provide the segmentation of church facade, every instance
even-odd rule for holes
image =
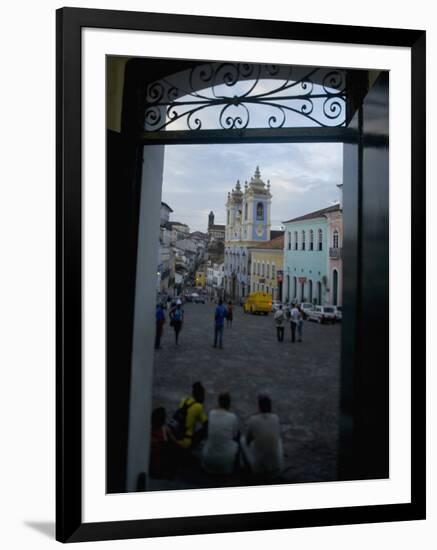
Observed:
[[[251,272],[250,249],[255,245],[271,239],[271,204],[270,181],[265,184],[261,177],[259,167],[256,167],[255,173],[248,184],[246,180],[243,191],[239,181],[228,195],[226,205],[225,249],[224,258],[224,284],[226,297],[239,302],[250,293],[250,276]]]

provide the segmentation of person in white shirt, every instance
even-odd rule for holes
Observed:
[[[283,469],[283,448],[280,430],[280,424],[279,417],[275,414],[271,412],[272,408],[271,399],[266,395],[258,395],[258,405],[259,413],[254,415],[249,419],[246,437],[242,439],[242,448],[245,458],[254,474],[266,477],[278,477],[281,473]]]
[[[218,402],[219,408],[211,410],[208,417],[208,434],[207,439],[202,451],[202,466],[207,472],[220,474],[229,474],[233,472],[239,447],[238,443],[239,433],[239,424],[237,416],[233,413],[229,411],[231,402],[230,394],[226,393],[221,393],[218,398]]]
[[[282,304],[279,304],[279,309],[275,312],[274,317],[274,319],[277,331],[277,338],[278,342],[282,342],[284,338],[284,333],[285,315]]]
[[[291,341],[295,343],[296,329],[298,329],[299,342],[303,341],[302,340],[302,330],[303,316],[301,311],[299,307],[294,303],[290,312],[290,319],[291,337]]]

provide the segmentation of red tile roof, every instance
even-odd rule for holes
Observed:
[[[272,240],[263,242],[253,246],[253,248],[261,249],[274,250],[282,250],[284,247],[284,236],[282,233],[282,235],[273,239]]]

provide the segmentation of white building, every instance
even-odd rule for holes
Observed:
[[[249,183],[245,182],[244,192],[238,180],[235,188],[228,195],[226,206],[226,218],[224,263],[225,289],[226,295],[235,300],[243,299],[250,291],[250,255],[248,249],[257,243],[271,240],[271,219],[270,214],[271,204],[270,181],[265,184],[257,166],[255,172]]]
[[[188,225],[181,222],[173,221],[175,222],[170,222],[172,229],[172,241],[175,242],[175,241],[189,237],[190,231],[189,227]]]
[[[207,266],[206,275],[206,286],[208,294],[214,299],[223,298],[223,293],[224,289],[223,285],[224,279],[224,263],[215,263]]]
[[[158,256],[157,277],[157,291],[163,294],[172,293],[174,282],[174,274],[175,270],[174,261],[174,256],[171,244],[172,240],[172,229],[170,220],[170,216],[173,211],[169,205],[161,201],[160,216],[160,243]]]

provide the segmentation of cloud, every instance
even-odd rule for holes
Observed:
[[[165,148],[163,187],[162,199],[173,208],[172,219],[181,221],[188,224],[192,230],[206,231],[209,211],[214,210],[216,223],[224,223],[227,194],[235,185],[238,179],[244,188],[244,181],[250,180],[258,164],[264,181],[270,180],[272,196],[271,216],[273,224],[329,205],[339,196],[336,185],[342,181],[342,144],[280,144],[171,145]]]

